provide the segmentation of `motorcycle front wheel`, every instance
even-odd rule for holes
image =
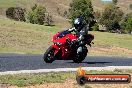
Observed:
[[[76,63],[80,63],[86,58],[88,51],[86,47],[84,47],[84,49],[82,53],[77,53],[73,59],[73,62]]]
[[[55,50],[51,45],[46,51],[44,54],[43,58],[46,63],[51,63],[55,60],[55,56],[54,55]]]
[[[84,60],[86,56],[85,56],[82,54],[77,54],[73,60],[74,63],[80,63]]]

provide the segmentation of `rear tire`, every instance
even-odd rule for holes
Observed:
[[[51,63],[55,60],[55,56],[54,55],[55,50],[51,45],[46,51],[44,54],[44,57],[43,58],[46,63]]]

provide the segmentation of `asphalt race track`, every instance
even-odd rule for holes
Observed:
[[[0,54],[0,72],[12,71],[27,70],[32,70],[43,69],[47,69],[64,68],[75,68],[79,66],[88,67],[99,67],[116,66],[132,66],[132,58],[118,57],[108,57],[98,56],[100,57],[92,56],[88,56],[82,63],[76,64],[78,63],[73,63],[73,61],[71,60],[65,60],[67,61],[62,60],[54,61],[53,63],[49,64],[45,63],[42,58],[44,56],[42,55],[33,55],[17,54]]]

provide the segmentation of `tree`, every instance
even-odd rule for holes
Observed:
[[[121,20],[123,16],[123,12],[118,8],[120,7],[118,7],[113,4],[109,5],[105,8],[104,13],[103,11],[100,19],[100,23],[101,25],[105,25],[105,27],[106,27],[108,31],[119,29],[120,29],[120,27],[119,23]]]
[[[115,4],[115,6],[118,2],[118,0],[113,0],[113,4]]]
[[[123,30],[124,29],[127,33],[131,33],[132,31],[132,12],[130,13],[129,13],[125,16],[121,22],[121,26]]]
[[[42,6],[37,6],[36,4],[33,8],[32,6],[32,11],[28,12],[27,17],[27,19],[30,23],[43,25],[45,22],[45,18],[46,8]]]
[[[91,27],[95,24],[93,12],[93,8],[92,5],[91,0],[72,0],[74,1],[70,4],[70,8],[69,12],[71,13],[69,13],[72,24],[73,24],[74,19],[78,17],[78,16],[82,16],[84,20],[84,23],[87,24],[91,23],[90,27],[91,25]]]
[[[131,33],[132,31],[132,18],[129,18],[125,23],[126,27],[125,25],[125,30],[129,33]]]

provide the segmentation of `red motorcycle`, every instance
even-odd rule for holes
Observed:
[[[72,60],[76,63],[79,63],[83,61],[87,55],[88,51],[87,47],[85,46],[88,45],[91,47],[91,43],[93,43],[92,41],[94,38],[95,37],[91,34],[87,34],[89,35],[85,36],[85,44],[82,48],[82,53],[77,53],[77,50],[79,46],[79,44],[80,43],[76,42],[78,38],[77,37],[75,34],[69,33],[66,31],[62,31],[64,32],[59,32],[54,35],[52,40],[53,44],[53,45],[48,48],[44,54],[44,57],[43,58],[46,63],[51,63],[55,60]]]

